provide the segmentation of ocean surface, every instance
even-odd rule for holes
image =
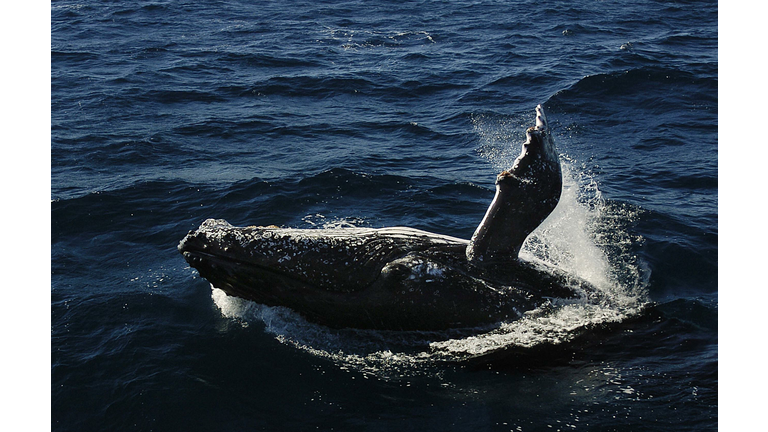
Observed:
[[[710,431],[718,428],[718,9],[715,1],[266,1],[115,1],[51,1],[51,428],[56,431]],[[521,256],[543,261],[593,282],[611,300],[597,305],[567,304],[475,333],[333,330],[306,322],[294,312],[227,297],[190,268],[175,248],[184,235],[208,218],[222,218],[235,225],[271,225],[306,228],[407,226],[469,239],[493,197],[495,175],[514,161],[538,103],[546,109],[564,169],[564,194],[556,210],[528,240]]]

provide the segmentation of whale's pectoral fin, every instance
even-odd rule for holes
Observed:
[[[559,159],[543,108],[537,105],[535,125],[526,131],[527,140],[522,144],[522,151],[511,168],[499,174],[496,181],[496,193],[484,217],[472,237],[466,251],[467,258],[474,263],[512,260],[516,259],[524,241],[554,209],[558,203],[562,187],[562,178]]]

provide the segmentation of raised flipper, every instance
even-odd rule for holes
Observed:
[[[512,260],[516,259],[523,243],[530,233],[539,226],[554,209],[560,198],[562,186],[562,177],[559,159],[544,111],[540,104],[536,109],[536,125],[527,130],[527,140],[522,146],[522,151],[511,168],[499,174],[496,181],[496,194],[483,219],[474,233],[466,250],[467,259],[476,264]]]

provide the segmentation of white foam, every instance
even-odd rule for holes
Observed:
[[[602,196],[593,180],[581,186],[573,174],[569,164],[563,162],[563,190],[559,203],[553,212],[529,237],[524,243],[520,253],[521,258],[529,260],[540,260],[553,265],[569,273],[574,274],[600,287],[607,287],[613,283],[608,279],[609,271],[609,264],[603,251],[595,242],[592,225],[598,223],[602,210],[605,206]]]

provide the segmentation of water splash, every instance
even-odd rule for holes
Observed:
[[[574,169],[571,160],[562,156],[563,180],[563,191],[559,204],[553,212],[531,235],[524,244],[520,254],[523,259],[543,262],[589,281],[605,294],[598,304],[581,301],[560,301],[529,312],[520,320],[503,324],[489,332],[464,338],[433,342],[430,347],[434,356],[442,358],[468,359],[486,356],[513,347],[527,348],[543,344],[558,345],[572,340],[593,326],[620,322],[641,312],[647,302],[647,274],[631,251],[631,246],[640,239],[625,232],[627,222],[636,219],[636,213],[625,207],[609,205],[604,199],[594,178],[588,173]]]
[[[525,131],[528,125],[532,124],[533,116],[529,118],[522,116],[512,117],[483,114],[472,115],[471,120],[474,126],[474,130],[480,140],[480,145],[477,151],[479,155],[491,163],[495,171],[499,172],[510,168],[521,151],[522,143],[525,139],[525,135],[519,131]]]
[[[424,367],[436,363],[429,351],[429,344],[436,338],[446,338],[446,333],[440,334],[436,332],[406,332],[347,329],[333,329],[308,322],[296,312],[284,307],[272,307],[259,304],[240,298],[229,296],[223,291],[212,286],[212,298],[224,317],[237,322],[246,327],[252,322],[263,323],[265,332],[274,335],[275,339],[281,343],[292,346],[315,356],[328,359],[343,368],[352,368],[361,372],[366,376],[384,379],[412,376],[424,373]]]
[[[332,229],[343,228],[352,228],[367,227],[367,222],[361,218],[349,218],[330,217],[317,213],[313,214],[307,215],[302,218],[302,228]]]

